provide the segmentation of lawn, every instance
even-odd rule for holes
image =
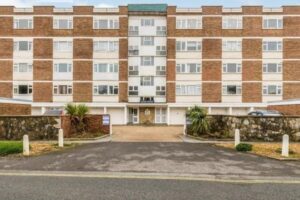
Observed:
[[[0,156],[5,156],[11,154],[15,154],[22,153],[23,151],[23,143],[19,141],[0,141]]]
[[[252,153],[263,156],[278,159],[283,159],[287,157],[281,157],[281,150],[282,144],[280,143],[253,143],[253,148],[251,152]],[[290,143],[289,150],[290,150],[289,159],[300,159],[300,143]],[[234,144],[230,143],[219,143],[221,144],[217,144],[217,146],[221,146],[227,148],[235,149],[234,146]]]

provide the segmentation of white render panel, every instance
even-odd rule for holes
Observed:
[[[179,81],[201,81],[202,79],[202,74],[200,73],[194,74],[196,73],[176,73],[176,80]]]
[[[32,81],[33,79],[33,72],[13,72],[13,80],[16,81]]]
[[[194,95],[190,96],[184,95],[176,95],[176,102],[179,103],[198,103],[202,102],[202,96],[200,95]]]
[[[242,73],[222,73],[222,80],[227,81],[242,81]]]
[[[281,73],[263,73],[262,76],[262,80],[267,81],[282,81],[283,79],[283,74]]]
[[[118,95],[93,95],[93,102],[110,102],[108,103],[114,102],[118,103],[119,102],[119,98]]]
[[[240,95],[223,95],[222,98],[222,102],[231,103],[241,103],[242,101],[242,96]]]
[[[282,96],[283,95],[263,95],[262,98],[263,103],[264,102],[275,101],[279,101],[283,99]]]
[[[73,95],[54,95],[53,93],[53,102],[67,102],[65,103],[72,102],[73,100]]]

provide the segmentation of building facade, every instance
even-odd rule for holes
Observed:
[[[31,8],[17,8],[9,6],[0,6],[0,103],[23,102],[32,106],[32,115],[40,115],[51,109],[62,109],[68,102],[83,103],[89,106],[92,114],[111,114],[112,124],[143,123],[172,124],[184,124],[186,109],[194,105],[199,105],[206,108],[210,114],[226,114],[243,115],[252,110],[267,107],[270,102],[287,100],[300,98],[300,6],[283,6],[279,8],[266,8],[259,6],[244,6],[240,8],[224,8],[220,6],[207,6],[185,9],[163,4],[131,4],[114,8],[96,8],[92,6],[75,6],[71,8],[56,8],[52,6],[35,6]]]

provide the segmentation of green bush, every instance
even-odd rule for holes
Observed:
[[[23,151],[23,144],[22,142],[14,141],[0,141],[0,156],[5,156],[9,154],[11,154],[22,153]]]
[[[239,144],[235,147],[237,151],[247,152],[248,151],[252,151],[252,146],[254,145],[245,143],[241,143]]]

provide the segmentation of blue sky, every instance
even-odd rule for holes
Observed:
[[[54,5],[58,7],[68,7],[74,5],[94,5],[100,7],[115,7],[118,5],[124,5],[132,3],[166,3],[170,5],[176,5],[179,7],[199,7],[202,5],[222,5],[225,7],[238,7],[242,5],[263,5],[269,7],[278,7],[282,5],[300,5],[300,0],[209,0],[211,1],[205,0],[162,0],[164,1],[156,0],[0,0],[0,5],[13,5],[17,7],[26,7],[34,5]]]

